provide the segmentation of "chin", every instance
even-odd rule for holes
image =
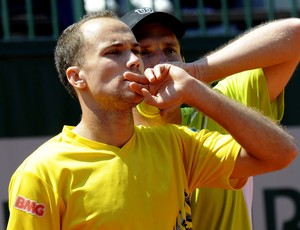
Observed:
[[[142,102],[143,100],[143,96],[142,96],[138,94],[133,93],[129,95],[129,94],[126,95],[126,99],[125,100],[130,104],[134,104],[136,105]]]

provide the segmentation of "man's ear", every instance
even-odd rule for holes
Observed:
[[[68,80],[71,85],[76,88],[84,88],[86,86],[86,82],[84,78],[81,78],[79,73],[80,71],[79,67],[77,66],[72,66],[67,69],[66,74]]]

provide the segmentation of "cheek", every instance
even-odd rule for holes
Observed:
[[[101,78],[101,81],[106,82],[113,78],[120,73],[120,66],[122,66],[111,62],[107,62],[102,64],[94,68],[93,72],[94,76],[97,76],[99,82]]]
[[[168,61],[171,62],[183,61],[183,60],[182,56],[178,53],[172,53],[174,54],[169,54],[171,55],[167,56]]]
[[[144,64],[144,69],[151,68],[152,68],[156,65],[161,63],[159,58],[158,58],[154,56],[150,57],[152,58],[147,57],[149,58],[142,58],[142,60]]]
[[[184,61],[182,56],[179,54],[176,55],[176,60],[173,61]]]

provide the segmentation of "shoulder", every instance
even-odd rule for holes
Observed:
[[[235,88],[239,89],[242,87],[250,85],[262,80],[265,80],[265,75],[263,71],[263,69],[259,68],[257,69],[249,70],[234,74],[227,77],[219,81],[213,88],[222,92],[223,91],[230,88]]]
[[[227,77],[217,83],[213,88],[215,90],[231,98],[235,99],[239,101],[243,99],[247,93],[251,92],[252,95],[256,91],[268,89],[267,88],[266,79],[263,71],[260,67],[259,69],[250,70],[238,73]]]

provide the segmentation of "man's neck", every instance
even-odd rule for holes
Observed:
[[[75,127],[73,131],[79,135],[91,140],[99,142],[118,147],[122,147],[132,136],[134,133],[134,125],[133,120],[132,113],[115,113],[111,112],[109,113],[105,112],[102,116],[85,116],[83,115],[81,120],[79,124]]]

